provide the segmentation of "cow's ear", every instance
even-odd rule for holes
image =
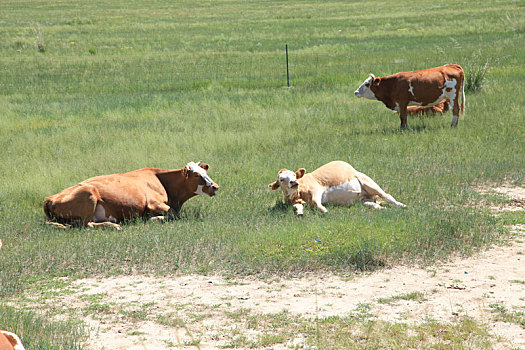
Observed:
[[[380,82],[381,82],[381,78],[374,78],[372,84],[374,86],[379,86]]]
[[[268,187],[269,187],[273,190],[277,190],[280,186],[277,181],[275,182],[274,182],[268,185]]]
[[[209,165],[205,163],[204,163],[200,165],[200,167],[207,171],[209,169]]]
[[[306,171],[305,168],[301,168],[297,170],[295,174],[296,174],[296,179],[299,179],[303,177]]]

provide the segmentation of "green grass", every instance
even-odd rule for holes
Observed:
[[[471,188],[479,184],[509,182],[523,185],[525,178],[524,74],[525,48],[523,4],[508,0],[495,3],[345,1],[307,2],[264,1],[252,2],[228,0],[209,2],[178,1],[1,1],[0,10],[0,180],[0,236],[4,244],[0,256],[0,296],[18,295],[29,282],[63,276],[117,275],[130,273],[165,274],[188,272],[238,274],[294,274],[312,270],[350,273],[405,261],[428,263],[457,252],[464,254],[498,240],[505,231],[503,222],[474,206],[482,197]],[[216,198],[194,198],[184,205],[181,219],[165,223],[131,222],[120,232],[77,229],[62,231],[43,226],[43,198],[91,176],[148,167],[177,168],[197,159],[211,164],[210,175],[222,187]],[[409,130],[399,132],[399,119],[379,102],[355,99],[352,92],[371,72],[378,76],[452,63],[481,68],[488,61],[490,68],[478,92],[467,96],[466,116],[455,130],[448,127],[452,116],[409,120]],[[312,170],[333,159],[345,160],[369,176],[409,208],[372,211],[358,205],[351,207],[329,207],[325,216],[310,208],[300,220],[281,201],[281,194],[266,188],[281,168]],[[283,45],[289,44],[292,89],[281,89],[286,83]]]
[[[16,333],[22,340],[25,349],[67,350],[73,350],[82,349],[81,342],[87,337],[88,333],[86,328],[78,322],[71,321],[63,322],[50,322],[45,318],[33,312],[21,312],[13,307],[0,303],[0,323],[3,329],[9,330]]]

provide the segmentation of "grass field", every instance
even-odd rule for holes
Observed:
[[[381,1],[178,1],[17,1],[0,2],[0,237],[4,243],[0,256],[0,297],[15,296],[31,283],[59,276],[117,275],[132,272],[166,275],[187,272],[251,275],[296,274],[308,271],[332,271],[346,274],[402,262],[429,263],[453,253],[467,253],[497,241],[506,232],[502,221],[476,205],[485,198],[474,190],[480,184],[507,183],[524,185],[525,179],[525,23],[523,2]],[[209,175],[222,187],[215,198],[194,198],[184,205],[181,219],[164,223],[129,222],[122,231],[58,230],[44,226],[43,199],[90,176],[128,171],[143,167],[178,168],[198,159],[210,164]],[[379,102],[356,99],[352,93],[371,72],[378,76],[447,64],[460,63],[468,76],[486,65],[489,69],[480,91],[467,93],[466,115],[455,129],[449,128],[451,116],[409,119],[409,130],[399,132],[399,118]],[[409,208],[372,211],[361,206],[328,208],[327,215],[308,208],[303,218],[295,218],[292,209],[281,204],[282,194],[267,189],[281,168],[313,170],[330,160],[345,160],[371,178]],[[291,89],[286,89],[285,44],[289,45]]]

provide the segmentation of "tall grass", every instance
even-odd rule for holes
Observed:
[[[215,2],[70,1],[38,2],[2,1],[0,28],[0,88],[0,237],[4,243],[0,256],[0,296],[18,295],[27,283],[59,276],[109,275],[135,272],[161,274],[184,272],[247,274],[293,274],[309,271],[337,271],[345,274],[401,262],[427,263],[491,244],[505,232],[502,223],[476,207],[481,196],[472,189],[480,183],[524,183],[525,124],[523,118],[524,37],[514,28],[523,28],[524,18],[512,16],[513,26],[506,25],[505,14],[517,12],[519,6],[513,0],[467,6],[452,1],[386,2],[375,1],[291,3],[274,0],[255,2],[227,0]],[[222,187],[215,198],[194,198],[184,205],[181,219],[165,223],[129,222],[121,232],[81,230],[58,231],[42,225],[44,218],[41,206],[45,197],[92,176],[149,167],[176,168],[200,159],[210,164],[210,176]],[[479,52],[479,62],[495,62],[478,93],[468,96],[469,111],[454,131],[448,127],[451,116],[409,120],[409,130],[400,133],[398,118],[378,102],[355,99],[352,92],[371,73],[382,75],[452,63],[468,66],[473,52]],[[362,207],[329,207],[325,216],[310,208],[300,220],[281,201],[281,194],[267,189],[281,168],[312,170],[334,159],[347,160],[410,208],[372,211]],[[286,82],[284,44],[290,47],[291,89],[282,89]],[[36,17],[45,38],[45,51],[34,50]],[[446,24],[410,14],[415,11],[448,19]]]

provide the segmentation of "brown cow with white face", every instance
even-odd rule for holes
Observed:
[[[19,337],[14,333],[8,331],[0,330],[0,350],[25,350],[25,349]]]
[[[306,173],[305,169],[301,168],[295,172],[285,169],[279,171],[277,181],[267,185],[273,190],[282,189],[285,202],[293,205],[294,209],[298,215],[303,215],[303,205],[307,203],[314,205],[321,211],[325,213],[328,211],[322,204],[348,205],[357,201],[361,201],[363,205],[377,209],[383,208],[377,203],[375,203],[375,197],[379,197],[390,203],[400,207],[406,207],[403,203],[396,201],[393,196],[385,192],[368,176],[355,170],[350,164],[342,161],[333,161],[322,166],[311,173]]]
[[[153,168],[145,168],[125,173],[93,177],[47,198],[44,203],[44,212],[49,219],[54,219],[58,222],[47,222],[63,228],[67,224],[81,223],[85,226],[93,227],[98,226],[109,226],[120,229],[117,223],[129,218],[138,217],[157,219],[162,219],[167,214],[178,214],[184,202],[196,195],[203,194],[214,196],[219,187],[207,174],[208,164],[198,164],[191,162],[181,169],[171,170],[165,170]]]
[[[457,125],[459,118],[459,111],[463,115],[465,107],[464,74],[462,67],[456,64],[450,64],[439,67],[407,72],[401,72],[390,76],[382,77],[375,77],[372,73],[361,85],[354,93],[356,97],[362,97],[373,100],[378,100],[384,103],[386,107],[399,112],[401,121],[401,128],[406,128],[407,124],[407,107],[411,105],[426,107],[424,108],[435,106],[444,99],[448,99],[453,104],[453,118],[451,124],[452,128]],[[459,101],[460,91],[462,99],[461,105]]]

